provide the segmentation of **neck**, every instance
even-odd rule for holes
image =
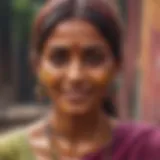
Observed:
[[[88,140],[92,138],[92,134],[93,135],[97,134],[95,133],[101,130],[100,128],[105,127],[107,128],[108,130],[109,122],[108,125],[106,122],[106,116],[104,119],[104,113],[100,110],[95,110],[85,114],[79,115],[74,115],[68,114],[58,110],[55,110],[54,109],[52,118],[50,122],[51,122],[51,125],[54,130],[58,137],[59,136],[70,141]],[[107,127],[106,127],[106,123],[107,124]]]

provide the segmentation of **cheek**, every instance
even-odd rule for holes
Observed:
[[[106,86],[113,80],[114,74],[114,69],[112,68],[107,68],[109,69],[103,68],[99,69],[98,69],[94,71],[93,71],[91,75],[93,80],[94,80],[94,84],[95,82],[98,86],[102,86],[102,87]]]
[[[40,68],[39,71],[38,76],[39,80],[43,85],[47,87],[51,87],[51,86],[53,87],[58,84],[57,83],[59,80],[59,73],[50,65],[46,63],[43,63]]]

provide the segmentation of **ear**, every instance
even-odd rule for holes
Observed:
[[[112,63],[111,76],[113,80],[117,74],[119,70],[118,64],[114,62],[115,63]]]
[[[121,71],[121,67],[122,67],[120,62],[115,62],[113,66],[113,71],[115,76],[119,75],[120,71]]]

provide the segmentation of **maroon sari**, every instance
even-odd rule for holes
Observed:
[[[93,153],[84,157],[84,160],[160,160],[160,129],[155,127],[156,128],[146,125],[141,125],[133,123],[125,123],[127,124],[119,125],[114,131],[113,135],[113,140],[111,145],[103,148],[95,153]]]

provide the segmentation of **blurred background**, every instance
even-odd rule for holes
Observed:
[[[123,50],[123,58],[122,73],[117,77],[116,92],[113,88],[112,101],[117,106],[118,116],[120,120],[127,120],[134,119],[139,121],[143,121],[160,125],[160,77],[159,73],[160,69],[160,21],[156,19],[160,17],[160,1],[156,0],[110,0],[115,2],[120,11],[120,15],[124,21],[124,30],[125,36]],[[28,60],[29,50],[30,33],[33,20],[35,15],[43,4],[45,0],[0,0],[0,132],[2,132],[15,127],[23,126],[43,116],[49,108],[36,102],[36,98],[34,92],[35,81],[32,75]]]

